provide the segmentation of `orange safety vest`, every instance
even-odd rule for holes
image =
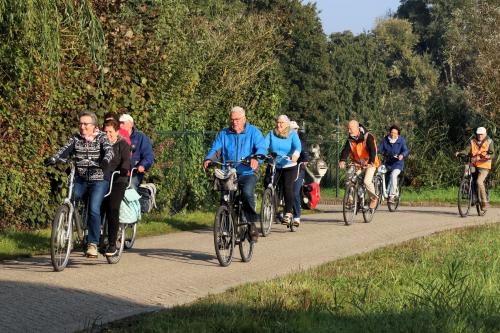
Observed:
[[[350,141],[351,153],[351,158],[355,163],[363,165],[367,165],[369,158],[369,153],[366,147],[367,138],[369,133],[367,132],[364,136],[364,140],[361,142]],[[374,162],[374,166],[377,167],[381,164],[378,157],[376,154]],[[374,137],[374,142],[376,153],[377,155],[377,145]]]
[[[471,153],[472,157],[479,157],[473,164],[475,167],[487,169],[491,169],[492,163],[491,164],[491,159],[487,159],[486,156],[488,153],[489,147],[491,140],[487,137],[484,142],[480,145],[478,143],[475,139],[471,140]]]

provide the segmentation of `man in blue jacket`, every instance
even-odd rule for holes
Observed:
[[[400,134],[400,129],[397,125],[392,125],[389,130],[389,134],[381,141],[378,147],[378,153],[384,155],[384,163],[390,173],[390,178],[388,186],[389,194],[388,202],[393,202],[396,195],[398,195],[397,190],[398,186],[397,182],[398,176],[404,168],[404,159],[408,157],[409,151],[404,138]]]
[[[265,155],[267,151],[263,135],[258,128],[246,122],[245,111],[242,107],[236,106],[231,109],[230,114],[230,127],[221,130],[214,141],[212,147],[207,154],[203,163],[205,169],[209,166],[210,162],[217,160],[217,154],[223,162],[228,160],[235,161],[239,161],[247,158],[252,155],[261,154]],[[252,158],[249,165],[240,163],[236,167],[238,178],[238,183],[242,191],[242,198],[243,208],[247,221],[250,222],[250,233],[253,241],[257,241],[258,231],[255,223],[258,222],[259,217],[255,209],[255,188],[258,177],[256,171],[259,165],[258,159]]]
[[[131,168],[137,168],[137,172],[133,174],[132,184],[136,189],[142,181],[145,172],[150,169],[154,162],[154,155],[152,145],[149,138],[135,127],[133,118],[128,114],[124,114],[119,117],[120,128],[125,129],[130,135],[132,153],[131,164]]]

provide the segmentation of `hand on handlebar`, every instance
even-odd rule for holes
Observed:
[[[51,157],[46,158],[43,162],[44,166],[47,167],[53,165],[55,165],[57,161],[56,160],[55,158],[51,156]]]
[[[255,158],[252,158],[250,161],[250,167],[254,170],[256,170],[257,169],[259,165],[259,161]]]
[[[340,161],[339,164],[339,168],[341,169],[345,169],[346,165],[346,162],[344,161]]]
[[[203,167],[205,170],[210,166],[211,162],[211,160],[205,160],[203,163]]]

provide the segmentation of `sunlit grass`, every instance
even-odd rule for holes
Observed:
[[[235,287],[224,293],[207,297],[191,304],[152,314],[141,315],[114,323],[105,328],[106,332],[374,332],[500,332],[500,224],[450,231],[336,261],[308,270],[268,281]]]

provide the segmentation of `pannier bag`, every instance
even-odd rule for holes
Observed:
[[[232,168],[227,170],[215,169],[214,176],[214,189],[218,191],[235,191],[238,189],[238,185],[236,169]]]
[[[140,196],[136,190],[132,188],[125,190],[124,197],[120,205],[119,219],[120,223],[134,223],[138,222],[141,218],[141,208],[139,200]]]
[[[141,197],[139,200],[141,208],[141,212],[144,213],[149,213],[153,208],[157,208],[156,203],[156,194],[157,190],[155,185],[152,183],[144,183],[146,184],[141,184],[138,189],[138,192]]]

